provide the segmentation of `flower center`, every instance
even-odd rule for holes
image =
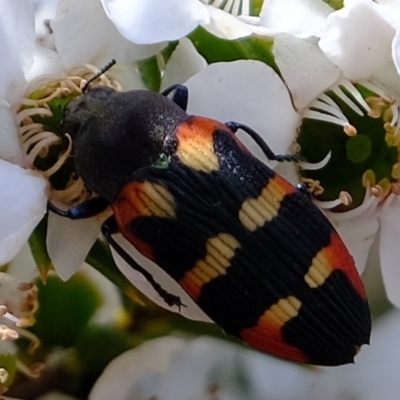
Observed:
[[[400,165],[399,152],[400,148],[399,109],[397,102],[387,94],[387,89],[367,81],[361,81],[354,84],[346,80],[342,80],[330,88],[310,105],[304,112],[297,139],[301,149],[300,153],[308,162],[300,165],[299,172],[302,180],[309,185],[316,198],[321,201],[321,207],[330,209],[335,212],[343,212],[355,209],[362,210],[368,207],[380,205],[400,193]]]
[[[88,199],[92,194],[85,186],[82,180],[76,173],[71,152],[72,145],[70,136],[62,134],[60,130],[65,108],[71,100],[81,95],[83,86],[98,70],[93,65],[86,65],[75,69],[65,78],[37,82],[27,91],[28,95],[21,100],[16,119],[19,130],[21,146],[26,155],[26,160],[29,166],[39,171],[49,180],[51,192],[50,199],[58,201],[66,205],[70,206]],[[111,87],[121,91],[121,87],[117,81],[109,78],[105,75],[101,75],[93,86],[99,85]]]
[[[250,14],[250,0],[203,0],[204,3],[211,5],[235,16],[242,15],[246,16]]]

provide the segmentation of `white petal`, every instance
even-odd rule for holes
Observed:
[[[400,97],[400,83],[399,74],[393,62],[389,62],[382,67],[378,69],[373,73],[371,81],[379,86],[379,83],[384,85],[390,92],[395,92],[392,94],[397,95],[399,101]],[[400,47],[399,50],[400,52]]]
[[[48,252],[55,269],[60,278],[67,281],[82,265],[90,249],[100,233],[100,222],[95,218],[79,220],[72,220],[61,217],[49,211],[46,243]]]
[[[24,165],[24,157],[19,143],[17,130],[13,116],[9,108],[5,105],[1,105],[0,101],[0,144],[1,142],[0,151],[0,159],[22,166]]]
[[[384,282],[386,292],[389,299],[395,306],[400,307],[400,267],[399,263],[400,257],[400,248],[398,239],[400,236],[400,204],[397,202],[386,209],[382,214],[380,220],[381,222],[380,255],[382,275]]]
[[[38,269],[36,264],[34,260],[28,243],[26,243],[22,248],[20,252],[12,259],[8,265],[7,273],[23,281],[28,282],[34,280],[38,275]]]
[[[273,168],[275,172],[276,172],[287,180],[293,185],[297,185],[301,183],[297,169],[296,164],[297,163],[291,162],[279,162]]]
[[[32,231],[42,218],[46,211],[47,197],[46,193],[47,185],[47,181],[28,170],[23,169],[16,165],[7,162],[0,159],[0,202],[1,206],[0,219],[0,265],[7,263],[19,252],[28,239]]]
[[[26,76],[29,82],[40,76],[54,74],[61,74],[65,71],[61,59],[59,55],[56,51],[40,45],[37,45],[35,49],[34,56],[34,62],[32,67]]]
[[[274,50],[275,60],[289,89],[292,94],[293,101],[298,110],[303,108],[313,100],[340,77],[341,72],[321,51],[317,46],[304,40],[299,39],[294,36],[286,34],[279,34],[275,37],[274,46]]]
[[[7,40],[16,53],[20,60],[20,64],[26,74],[33,63],[33,52],[35,44],[34,15],[33,5],[31,1],[21,0],[0,0],[0,6],[1,10],[0,17],[0,25],[7,35]],[[5,57],[3,53],[1,57]]]
[[[106,74],[120,83],[124,91],[131,90],[148,90],[147,87],[143,81],[140,72],[138,71],[137,64],[135,63],[123,64],[118,63],[111,68]]]
[[[154,263],[145,257],[119,234],[114,236],[115,240],[130,254],[135,261],[153,275],[154,279],[166,290],[170,293],[180,297],[181,301],[185,306],[180,309],[176,306],[168,306],[151,285],[139,272],[135,270],[128,264],[112,249],[114,258],[119,268],[123,273],[132,283],[140,291],[158,305],[171,311],[179,313],[190,319],[211,322],[209,318],[204,313],[189,296],[177,282],[173,280],[170,276]]]
[[[400,7],[400,3],[396,0],[380,1],[370,3],[376,12],[390,24],[393,28],[397,30],[399,26],[400,22],[400,15],[399,11]],[[350,1],[350,3],[353,1],[369,1],[367,0],[345,0],[345,4]]]
[[[108,16],[113,22],[123,36],[134,43],[143,44],[149,44],[180,39],[196,28],[199,24],[208,23],[210,18],[206,6],[197,0],[132,0],[128,1],[122,0],[101,0]]]
[[[33,53],[35,42],[34,20],[33,7],[31,1],[21,0],[0,0],[0,45],[2,61],[0,65],[0,98],[4,98],[11,103],[17,100],[25,89],[26,82],[24,76],[31,66],[33,61]]]
[[[44,34],[48,29],[45,23],[45,20],[48,20],[54,17],[56,12],[57,6],[58,1],[54,0],[40,0],[35,2],[35,31],[39,34]]]
[[[163,77],[161,89],[164,89],[174,84],[183,83],[192,76],[201,71],[207,64],[203,57],[199,54],[190,40],[186,38],[182,38],[177,47],[172,54],[166,66]]]
[[[121,300],[121,296],[120,292],[116,286],[102,274],[88,264],[83,263],[80,273],[81,271],[96,288],[102,299],[102,304],[96,311],[94,315],[91,319],[91,322],[97,324],[118,324],[118,319],[120,322],[120,314],[123,308]]]
[[[227,63],[217,63],[210,65],[184,83],[189,89],[189,102],[188,113],[213,118],[223,122],[236,121],[247,125],[259,133],[266,141],[275,153],[286,153],[288,148],[294,140],[298,123],[298,115],[294,110],[286,87],[278,76],[269,66],[257,61],[238,61]],[[239,136],[249,149],[261,158],[265,158],[259,148],[247,135],[240,133]]]
[[[394,38],[392,44],[392,50],[393,60],[395,64],[398,74],[400,74],[400,29],[398,30],[397,30]]]
[[[359,273],[361,274],[364,270],[368,257],[369,251],[379,227],[379,223],[377,218],[365,219],[360,218],[356,220],[351,219],[347,220],[333,221],[334,225],[354,259]],[[332,213],[329,214],[331,217]]]
[[[159,52],[164,47],[160,45],[146,46],[141,46],[133,44],[121,36],[114,25],[107,17],[99,1],[97,0],[86,0],[74,6],[71,1],[65,1],[62,3],[63,7],[58,9],[56,18],[52,20],[51,25],[54,32],[55,43],[57,50],[61,57],[66,68],[89,62],[101,68],[114,57],[119,63],[125,63],[149,57]]]
[[[364,346],[356,359],[356,365],[343,366],[332,371],[338,378],[337,382],[341,389],[341,393],[346,395],[345,397],[341,396],[335,399],[351,399],[374,400],[382,399],[387,400],[398,400],[400,389],[400,381],[398,371],[398,367],[400,356],[400,346],[397,346],[398,340],[400,336],[400,312],[397,310],[392,310],[377,319],[372,333],[370,346]]]
[[[321,0],[269,0],[264,2],[260,15],[260,20],[259,24],[268,28],[272,31],[276,33],[282,32],[291,34],[300,37],[307,37],[313,35],[319,36],[320,32],[323,29],[327,16],[334,10]]]
[[[236,17],[226,12],[212,6],[208,6],[209,13],[211,18],[209,23],[202,26],[214,35],[220,38],[225,39],[232,40],[241,38],[247,36],[251,35],[253,31],[247,24],[241,21]]]
[[[391,44],[395,31],[374,9],[371,2],[357,1],[350,7],[344,8],[329,15],[326,30],[322,36],[319,43],[320,47],[327,57],[342,70],[344,77],[355,80],[367,78],[371,75],[373,71],[388,62],[391,58]]]
[[[187,341],[183,339],[174,337],[166,337],[148,341],[136,348],[128,351],[116,358],[109,364],[95,384],[89,396],[89,400],[102,400],[106,399],[121,400],[133,399],[131,390],[138,380],[146,374],[167,372],[171,359],[175,353],[182,349],[186,345]]]

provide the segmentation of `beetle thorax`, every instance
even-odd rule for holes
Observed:
[[[179,123],[188,117],[184,111],[169,99],[161,95],[146,91],[117,92],[108,88],[95,88],[77,99],[71,102],[67,109],[63,130],[72,136],[74,144],[73,150],[75,159],[76,170],[90,189],[111,202],[124,184],[128,181],[131,174],[138,169],[156,162],[162,152],[165,137],[175,129]]]

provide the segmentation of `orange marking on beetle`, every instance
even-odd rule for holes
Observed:
[[[198,171],[209,173],[209,172],[219,170],[219,163],[218,156],[214,150],[214,140],[213,135],[216,130],[224,130],[229,134],[233,135],[231,131],[224,125],[217,121],[210,119],[198,117],[193,117],[180,124],[176,134],[178,141],[178,145],[176,153],[181,162],[185,165]]]
[[[290,296],[280,300],[269,308],[259,319],[256,326],[244,329],[239,333],[239,337],[244,341],[254,347],[277,356],[299,362],[309,362],[308,357],[299,349],[286,343],[282,335],[282,328],[287,322],[296,317],[301,306],[301,302],[294,296]]]
[[[354,287],[363,299],[367,299],[366,294],[363,284],[359,275],[353,259],[338,233],[334,231],[331,235],[331,244],[324,249],[325,255],[334,269],[338,269],[343,271],[352,283]]]
[[[156,183],[146,181],[144,182],[132,182],[124,186],[113,203],[112,207],[117,224],[124,237],[129,241],[144,255],[154,261],[154,256],[152,252],[152,246],[135,236],[132,232],[130,225],[132,221],[140,217],[148,217],[171,218],[175,218],[175,204],[174,199],[170,192],[163,186]]]
[[[366,294],[361,280],[358,274],[354,261],[337,232],[333,231],[331,235],[331,241],[329,245],[319,251],[312,261],[311,265],[304,277],[307,284],[312,288],[318,287],[324,284],[326,280],[334,270],[342,270],[352,283],[357,292],[360,294],[363,299],[366,299]]]

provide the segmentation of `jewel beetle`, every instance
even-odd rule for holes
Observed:
[[[168,305],[184,306],[177,295],[168,292],[114,240],[112,234],[119,232],[144,255],[155,263],[177,281],[205,313],[228,334],[235,336],[254,348],[288,360],[319,365],[335,366],[352,362],[360,347],[369,342],[371,326],[370,312],[364,288],[351,256],[330,222],[314,204],[305,187],[292,185],[249,152],[235,134],[240,129],[249,135],[260,147],[269,160],[298,161],[296,155],[275,155],[261,137],[248,126],[235,122],[224,123],[186,113],[189,92],[185,86],[175,85],[161,94],[139,90],[119,92],[107,87],[85,88],[81,96],[71,101],[66,108],[62,131],[72,136],[76,169],[86,186],[98,195],[64,212],[50,203],[49,209],[60,215],[75,219],[92,217],[110,205],[114,214],[102,225],[102,232],[120,256],[143,275]]]

